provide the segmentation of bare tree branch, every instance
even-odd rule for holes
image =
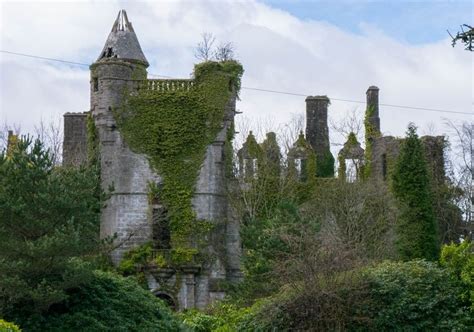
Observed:
[[[213,47],[216,39],[212,33],[210,33],[206,32],[202,34],[202,38],[201,42],[198,43],[195,49],[195,58],[201,61],[207,61],[211,60],[214,53]]]

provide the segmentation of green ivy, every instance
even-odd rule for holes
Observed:
[[[204,160],[207,146],[212,143],[222,126],[226,106],[230,99],[238,94],[243,68],[237,61],[214,62],[210,61],[196,65],[194,71],[194,84],[191,88],[163,91],[156,91],[141,89],[136,93],[127,93],[123,107],[114,111],[117,124],[126,141],[135,152],[147,155],[155,171],[163,177],[162,186],[151,186],[151,198],[159,197],[167,209],[170,220],[171,242],[172,248],[179,249],[180,257],[187,257],[195,251],[196,240],[208,232],[211,224],[207,221],[197,220],[191,202],[198,173]]]
[[[99,141],[97,133],[97,129],[93,117],[90,111],[87,116],[86,124],[87,136],[87,150],[88,164],[92,166],[93,165],[98,165],[99,161]]]
[[[373,147],[373,143],[374,139],[379,138],[381,134],[377,128],[370,122],[370,118],[374,116],[375,112],[375,108],[374,105],[370,105],[367,109],[364,122],[365,128],[365,139],[366,143],[365,152],[365,156],[364,177],[369,178],[371,174],[372,168],[373,150],[372,152]]]

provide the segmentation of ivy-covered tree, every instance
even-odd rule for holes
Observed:
[[[33,142],[30,138],[19,140],[9,155],[0,152],[0,317],[25,317],[35,312],[45,311],[53,304],[67,299],[66,290],[75,287],[88,280],[91,275],[91,260],[95,255],[100,244],[99,235],[99,215],[102,195],[99,185],[98,173],[95,169],[87,168],[78,169],[57,167],[53,165],[52,157],[39,140]]]
[[[407,132],[407,135],[401,147],[399,156],[396,163],[392,177],[392,187],[393,193],[399,204],[400,208],[400,217],[397,223],[396,229],[397,239],[397,249],[401,259],[408,260],[419,258],[424,258],[430,260],[436,260],[439,252],[436,220],[433,209],[433,200],[430,183],[430,178],[423,150],[422,144],[416,132],[416,128],[413,124],[409,124]]]

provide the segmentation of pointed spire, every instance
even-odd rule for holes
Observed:
[[[129,21],[125,10],[120,10],[111,30],[104,47],[97,61],[99,62],[110,58],[133,61],[138,61],[148,67],[149,65],[148,61],[143,53],[132,25]]]
[[[112,32],[123,31],[135,32],[134,31],[131,22],[128,21],[128,18],[125,10],[120,10],[118,14],[117,18],[113,25]]]

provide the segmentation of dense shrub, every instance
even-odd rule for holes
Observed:
[[[185,326],[195,332],[208,332],[212,331],[217,332],[227,332],[236,331],[239,323],[251,313],[251,308],[242,308],[233,304],[225,303],[216,303],[206,310],[206,312],[202,312],[195,310],[191,310],[180,314],[180,318],[182,319]]]
[[[474,314],[474,243],[465,240],[462,244],[453,244],[444,246],[442,249],[440,260],[441,265],[445,266],[455,277],[455,278],[461,282],[464,287],[464,290],[462,294],[463,299],[469,299],[471,303],[471,310]]]
[[[332,279],[331,287],[339,284],[340,288],[338,292],[316,287],[308,291],[290,292],[286,291],[273,297],[258,301],[252,306],[236,325],[238,331],[334,331],[348,330],[353,325],[360,325],[366,318],[357,314],[355,308],[367,299],[364,295],[367,291],[363,283],[353,283],[345,281],[340,283]]]
[[[0,332],[20,332],[21,330],[15,324],[7,322],[1,319],[0,320]]]
[[[151,331],[176,331],[180,330],[179,324],[165,304],[155,297],[148,291],[142,288],[131,278],[126,278],[110,273],[96,271],[92,283],[69,292],[69,298],[61,303],[53,305],[47,313],[42,315],[36,315],[20,323],[25,331]]]
[[[469,302],[462,299],[462,288],[449,272],[433,263],[420,260],[407,262],[385,262],[357,273],[361,276],[358,282],[342,283],[336,280],[341,286],[337,293],[328,292],[303,289],[297,292],[287,292],[256,303],[236,325],[238,331],[273,331],[306,330],[330,331],[339,330],[370,331],[472,331],[474,325],[469,309]]]
[[[473,322],[469,315],[468,303],[461,298],[462,289],[457,281],[453,279],[448,271],[439,267],[435,264],[421,260],[405,262],[386,262],[368,270],[363,274],[369,283],[371,303],[365,308],[361,308],[370,318],[370,329],[378,331],[382,330],[425,331],[441,330],[460,331],[471,331],[473,327]],[[367,330],[366,326],[362,330]]]

